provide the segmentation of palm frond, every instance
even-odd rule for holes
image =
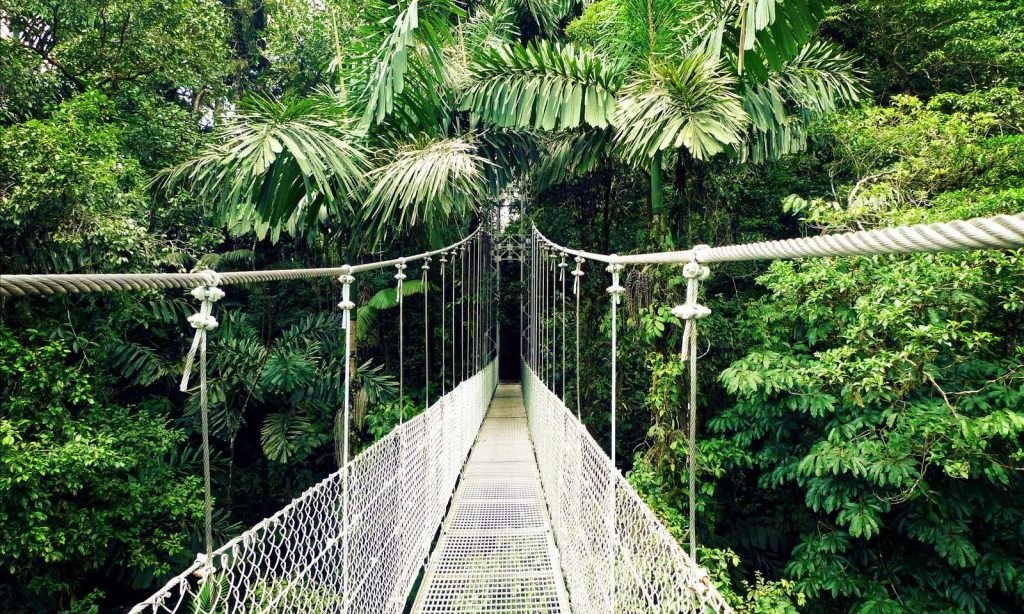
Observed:
[[[367,301],[366,305],[378,311],[396,307],[398,305],[397,296],[397,290],[394,286],[380,290]],[[422,293],[424,288],[423,280],[415,279],[410,279],[403,282],[402,296],[404,298]]]
[[[528,131],[499,128],[490,128],[480,132],[477,144],[479,154],[491,162],[483,167],[488,188],[491,194],[497,194],[526,173],[538,162],[538,140],[536,134]]]
[[[609,19],[602,19],[598,39],[602,49],[611,57],[622,58],[630,71],[647,71],[652,61],[659,63],[679,57],[680,51],[692,37],[693,24],[698,15],[702,15],[707,3],[701,0],[617,0],[608,11]]]
[[[818,30],[819,23],[834,2],[830,0],[726,0],[711,4],[708,11],[697,21],[700,49],[714,59],[725,57],[735,62],[739,75],[749,71],[759,80],[767,79],[767,68],[779,70],[785,62],[793,58]]]
[[[304,231],[314,227],[322,218],[341,215],[350,210],[347,200],[355,192],[368,165],[366,156],[342,110],[333,99],[314,97],[298,100],[254,97],[243,102],[238,112],[218,128],[215,142],[197,157],[158,173],[155,184],[168,192],[184,185],[216,206],[217,220],[236,233],[255,231],[262,238],[270,234],[275,241],[288,225]]]
[[[613,153],[614,131],[611,127],[602,129],[585,128],[574,131],[566,131],[555,133],[544,141],[541,159],[534,169],[532,174],[536,188],[542,189],[563,181],[569,178],[582,176],[595,170],[601,161]]]
[[[236,249],[225,252],[203,254],[197,261],[196,268],[222,269],[223,267],[238,264],[243,264],[253,259],[255,253],[250,249]]]
[[[740,144],[747,120],[740,98],[735,91],[736,80],[724,72],[722,62],[715,62],[702,55],[692,55],[677,65],[666,65],[655,68],[650,79],[636,81],[627,88],[619,111],[615,116],[617,152],[630,163],[639,164],[650,160],[656,152],[686,147],[695,158],[704,160]]]
[[[282,394],[287,395],[311,383],[316,376],[316,361],[314,357],[300,350],[281,348],[272,351],[265,362],[261,376],[266,387]]]
[[[120,341],[108,348],[113,370],[129,381],[141,386],[149,386],[166,377],[179,374],[178,360],[169,360],[163,356],[155,349],[133,341]]]
[[[265,418],[261,429],[261,444],[267,458],[274,462],[285,463],[298,453],[308,446],[308,440],[316,435],[316,429],[306,412],[295,411],[272,413]]]
[[[615,95],[621,83],[621,71],[595,52],[541,40],[527,45],[502,45],[481,51],[470,66],[470,85],[464,93],[463,106],[485,121],[499,126],[511,128],[532,128],[544,130],[575,128],[584,123],[597,127],[608,126],[616,107]]]
[[[560,23],[570,14],[575,4],[574,0],[515,0],[515,5],[519,12],[530,16],[535,23],[541,33],[548,36],[557,34]]]
[[[443,76],[443,48],[450,37],[451,29],[450,22],[453,17],[464,17],[464,11],[451,0],[431,0],[421,4],[420,0],[412,0],[404,8],[377,23],[373,27],[390,26],[390,32],[379,45],[366,86],[365,105],[361,125],[365,127],[380,123],[396,109],[396,98],[405,91],[407,75],[411,69],[422,70],[441,80]],[[383,3],[374,3],[379,9],[383,4],[390,13],[391,8]]]
[[[371,187],[364,210],[364,220],[377,229],[376,237],[384,238],[395,225],[410,227],[422,225],[429,231],[454,220],[459,220],[477,208],[485,193],[483,166],[489,163],[477,153],[476,146],[470,138],[450,138],[446,139],[424,139],[401,145],[386,153],[394,158],[369,173]]]
[[[857,104],[865,92],[860,73],[855,66],[853,57],[834,46],[823,42],[814,42],[804,46],[794,59],[785,63],[779,71],[771,70],[765,83],[746,83],[744,89],[744,107],[751,118],[749,144],[745,156],[758,162],[801,151],[806,147],[806,131],[813,121],[842,107]]]
[[[469,70],[472,58],[479,50],[486,49],[507,43],[518,38],[519,33],[516,20],[516,6],[512,0],[499,0],[495,2],[480,4],[473,8],[470,18],[460,23],[455,29],[454,42],[444,49],[444,59],[445,81],[453,91],[462,91],[470,82]]]

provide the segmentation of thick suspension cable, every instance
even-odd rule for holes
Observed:
[[[717,247],[698,246],[689,250],[629,255],[607,255],[572,249],[555,244],[534,228],[541,242],[589,260],[607,263],[630,264],[684,264],[691,261],[706,263],[839,256],[863,256],[914,253],[927,253],[981,249],[1003,249],[1024,247],[1024,212],[1013,215],[999,215],[991,217],[833,234],[829,235]]]
[[[206,280],[202,272],[192,273],[126,273],[104,274],[62,274],[22,275],[0,274],[0,296],[18,296],[64,294],[152,289],[193,288],[204,284]],[[359,273],[391,267],[401,262],[409,263],[462,246],[482,232],[482,226],[463,239],[447,247],[397,259],[340,267],[276,270],[225,272],[218,274],[218,286],[322,278],[336,278],[342,275]]]

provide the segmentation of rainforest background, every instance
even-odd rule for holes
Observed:
[[[607,253],[731,243],[1024,211],[1024,6],[1015,0],[493,0],[479,3],[450,0],[0,0],[0,273],[222,270],[327,266],[442,245],[470,230],[480,209],[514,188],[541,231],[561,244]],[[701,558],[737,610],[749,612],[1021,612],[1024,603],[1024,254],[1012,251],[718,265],[704,288],[712,314],[702,326],[697,516]],[[145,292],[0,300],[0,611],[120,612],[192,561],[201,544],[202,506],[196,399],[177,390],[194,306],[183,292]],[[217,539],[227,540],[335,469],[334,438],[343,366],[337,284],[325,281],[231,287],[217,310],[221,325],[210,340]],[[629,270],[621,334],[618,455],[633,482],[679,539],[687,535],[687,465],[678,322],[670,313],[686,286],[679,270],[663,267]],[[393,279],[383,274],[358,280],[356,439],[364,447],[422,404],[422,388],[398,407]],[[593,267],[584,278],[582,372],[584,422],[607,445],[609,332],[604,273]],[[414,347],[406,352],[406,387],[423,386],[423,353]],[[404,293],[421,297],[422,283],[410,278]],[[411,310],[406,325],[423,327],[419,310]]]

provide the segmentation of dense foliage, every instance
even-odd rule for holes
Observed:
[[[0,0],[0,273],[321,267],[443,243],[471,228],[485,204],[511,191],[525,196],[528,217],[559,242],[607,253],[727,243],[1024,211],[1024,11],[1018,2],[982,0],[486,0],[58,1]],[[1024,265],[1020,251],[716,266],[703,292],[713,315],[702,323],[696,527],[688,527],[684,382],[678,354],[680,323],[671,313],[686,283],[672,266],[630,269],[620,334],[619,453],[633,482],[678,538],[697,530],[701,559],[738,610],[754,612],[1018,612],[1024,605],[1024,443]],[[195,301],[180,292],[9,299],[0,302],[0,611],[119,611],[191,561],[200,544],[202,515],[197,399],[177,390]],[[328,281],[230,287],[209,347],[217,539],[233,536],[334,469],[339,385],[345,371],[336,287]],[[418,343],[405,347],[405,406],[397,400],[396,294],[388,273],[358,279],[355,446],[367,445],[423,404],[424,357]],[[581,405],[594,435],[607,444],[609,329],[604,272],[587,266],[582,323]],[[424,285],[410,277],[403,289],[419,305]],[[406,327],[424,329],[419,308],[405,312]]]

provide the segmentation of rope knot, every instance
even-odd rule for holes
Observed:
[[[683,266],[683,276],[689,279],[696,279],[700,281],[706,280],[710,274],[710,269],[696,261],[692,261]]]
[[[225,292],[215,285],[204,285],[193,288],[190,293],[195,298],[201,301],[216,302],[225,297]]]
[[[610,273],[612,277],[612,284],[607,288],[607,292],[611,295],[613,300],[616,305],[620,303],[621,295],[624,291],[624,287],[619,284],[619,276],[624,265],[614,262],[606,266],[606,271]],[[617,259],[617,254],[613,254],[612,257]]]
[[[585,275],[582,270],[582,266],[584,259],[579,256],[575,256],[576,268],[570,273],[574,276],[573,285],[573,294],[578,296],[581,277]]]
[[[397,280],[396,291],[396,300],[398,305],[401,306],[403,299],[403,282],[406,278],[404,271],[407,267],[405,263],[405,259],[401,258],[398,264],[395,265],[397,272],[393,278]]]
[[[350,312],[355,306],[354,302],[350,300],[351,292],[351,286],[355,281],[355,277],[351,273],[351,267],[347,265],[342,270],[348,271],[338,277],[338,281],[342,284],[342,300],[338,303],[338,307],[343,311],[343,327],[347,330],[350,323]]]
[[[204,286],[211,288],[218,286],[221,280],[219,274],[215,271],[211,269],[203,269],[197,273],[201,278]]]
[[[688,304],[676,305],[672,308],[671,313],[680,319],[687,320],[703,319],[711,314],[711,310],[707,307],[701,304]]]
[[[214,316],[201,312],[191,315],[188,319],[188,321],[194,329],[205,331],[209,331],[217,328],[218,322]]]

